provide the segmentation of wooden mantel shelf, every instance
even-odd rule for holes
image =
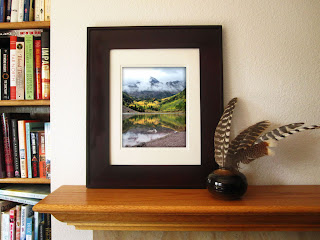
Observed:
[[[249,186],[247,193],[242,200],[234,201],[224,201],[215,199],[204,189],[88,189],[84,186],[62,186],[33,207],[34,211],[50,213],[59,220],[74,226],[78,229],[105,230],[132,230],[163,231],[320,231],[320,186]]]

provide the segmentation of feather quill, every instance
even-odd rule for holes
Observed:
[[[231,141],[227,155],[227,159],[228,158],[237,153],[240,149],[244,149],[253,145],[257,139],[264,130],[270,126],[270,122],[266,120],[257,123],[249,127],[244,130],[239,134],[237,136],[234,140]]]
[[[307,130],[311,130],[320,128],[320,125],[313,125],[306,127],[304,127],[298,128],[304,124],[305,123],[294,123],[292,124],[288,124],[272,130],[273,131],[268,132],[260,137],[256,142],[257,143],[261,143],[259,142],[266,141],[272,139],[278,141],[286,137],[295,133],[301,132]]]
[[[216,128],[214,138],[215,160],[220,167],[222,167],[225,165],[226,155],[228,151],[229,145],[230,134],[231,122],[234,109],[237,102],[237,98],[233,98],[228,104],[225,109]]]

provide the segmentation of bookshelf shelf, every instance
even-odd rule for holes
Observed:
[[[0,29],[35,29],[39,28],[48,29],[50,28],[50,21],[31,21],[29,22],[1,22],[0,25]]]
[[[14,107],[21,106],[50,106],[50,100],[0,100],[0,107],[3,106],[10,106]]]
[[[234,201],[225,201],[214,199],[206,189],[88,189],[84,186],[62,186],[35,205],[33,210],[45,213],[50,213],[59,220],[74,226],[78,229],[90,230],[161,231],[320,231],[320,185],[292,186],[249,186],[247,193],[242,200]]]
[[[0,184],[10,183],[11,184],[50,184],[50,179],[38,178],[4,178],[0,179]]]

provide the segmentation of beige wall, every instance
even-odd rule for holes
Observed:
[[[179,25],[203,25],[218,24],[223,26],[224,89],[225,103],[234,96],[239,97],[239,102],[234,116],[233,135],[242,129],[258,121],[268,119],[276,126],[297,121],[304,121],[309,124],[319,123],[320,57],[320,16],[320,2],[308,0],[271,0],[267,1],[259,0],[134,0],[52,0],[51,74],[52,84],[51,119],[52,123],[53,139],[52,190],[64,184],[85,184],[86,126],[86,27],[92,26]],[[318,172],[320,165],[320,133],[315,131],[298,134],[280,142],[275,156],[261,159],[241,169],[247,176],[250,184],[320,184]],[[125,239],[125,236],[138,236],[130,239],[143,239],[143,236],[153,236],[148,239],[171,239],[167,236],[178,236],[183,239],[214,239],[215,235],[231,239],[238,235],[240,239],[282,239],[286,236],[291,239],[301,239],[302,234],[282,233],[271,233],[265,237],[265,233],[161,233],[123,233],[109,232],[110,239]],[[53,239],[84,240],[93,238],[92,231],[77,231],[63,223],[53,220]],[[96,239],[107,232],[95,232]]]

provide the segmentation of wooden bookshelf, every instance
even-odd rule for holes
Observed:
[[[22,106],[50,106],[50,100],[0,100],[0,106],[9,106],[13,107]]]
[[[11,184],[50,184],[50,179],[38,178],[4,178],[0,179],[0,184],[10,183]]]
[[[50,27],[50,21],[32,21],[28,22],[1,22],[0,25],[0,29],[36,29],[40,28],[45,29],[49,29]]]
[[[44,213],[50,213],[59,220],[75,226],[76,229],[97,230],[156,231],[320,231],[320,185],[296,186],[249,186],[248,190],[242,200],[232,201],[224,201],[213,198],[206,189],[88,189],[84,186],[62,186],[35,205],[32,210]]]

